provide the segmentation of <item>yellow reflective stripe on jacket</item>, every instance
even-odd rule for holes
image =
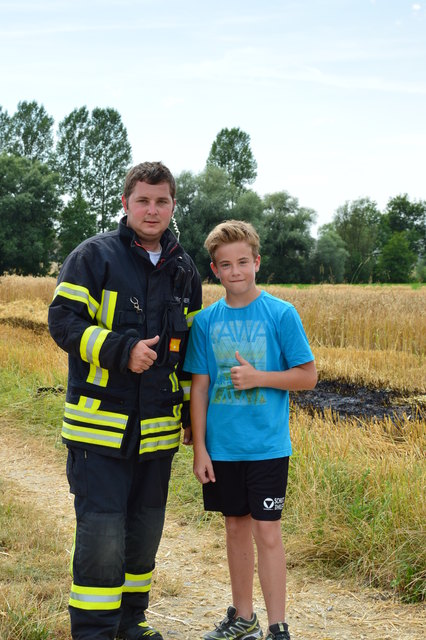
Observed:
[[[99,304],[90,294],[88,289],[79,285],[63,281],[56,287],[53,299],[57,296],[59,296],[80,302],[86,305],[90,316],[94,318],[99,308]]]
[[[116,306],[118,293],[114,291],[104,290],[103,289],[101,303],[97,312],[96,317],[98,322],[101,326],[111,330]]]
[[[135,574],[125,573],[125,582],[123,586],[123,592],[149,592],[151,588],[152,575],[152,571],[144,574]]]
[[[97,385],[102,387],[106,387],[108,382],[109,376],[109,371],[103,368],[95,366],[94,364],[90,364],[89,374],[86,380],[89,383]]]
[[[109,588],[101,587],[91,587],[76,585],[72,582],[69,604],[76,608],[88,610],[108,610],[119,609],[121,605],[122,593],[122,586]]]
[[[124,430],[127,424],[128,416],[124,414],[102,410],[99,411],[100,401],[81,396],[79,404],[65,403],[65,409],[64,416],[75,421],[108,427],[114,427],[118,429]]]
[[[100,400],[90,398],[81,396],[78,404],[65,403],[64,419],[61,434],[64,439],[74,441],[106,446],[114,448],[120,448],[128,419],[128,415],[98,409],[100,405]],[[76,422],[80,424],[73,424],[69,421]],[[96,425],[93,427],[88,425]]]
[[[188,313],[186,317],[188,327],[191,327],[194,319],[195,315],[201,311],[201,309],[198,309],[198,310]]]
[[[180,437],[180,427],[179,432],[168,436],[163,435],[155,438],[147,438],[141,441],[139,451],[140,454],[148,453],[158,451],[163,451],[179,447]]]
[[[178,447],[180,440],[181,420],[180,416],[181,410],[181,405],[177,405],[174,409],[176,416],[165,416],[158,418],[153,418],[141,421],[141,440],[139,450],[140,454],[162,450],[167,450]],[[168,434],[163,432],[172,432]]]
[[[80,356],[85,362],[92,363],[100,368],[99,354],[103,343],[110,332],[109,330],[96,326],[90,326],[83,333],[80,344]]]
[[[65,440],[105,446],[118,449],[121,447],[123,436],[123,434],[106,431],[99,429],[95,429],[81,425],[78,426],[67,423],[64,419],[62,426],[61,435]]]
[[[191,379],[187,380],[180,380],[180,385],[183,391],[183,401],[189,401],[190,397],[190,393],[192,381]]]

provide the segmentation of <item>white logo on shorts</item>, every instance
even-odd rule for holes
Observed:
[[[264,509],[269,511],[270,510],[282,510],[284,506],[284,502],[285,498],[284,497],[280,497],[278,498],[265,498],[263,502]]]

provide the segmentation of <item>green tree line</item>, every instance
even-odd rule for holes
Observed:
[[[250,135],[238,128],[223,128],[213,142],[203,171],[197,174],[185,170],[176,176],[178,200],[175,215],[182,243],[195,260],[203,279],[212,279],[208,257],[203,245],[205,237],[215,224],[229,218],[243,219],[251,222],[260,234],[262,258],[259,281],[265,283],[348,283],[425,281],[426,200],[413,201],[404,193],[391,198],[382,212],[370,198],[347,201],[334,212],[331,222],[319,228],[317,238],[313,237],[311,230],[316,220],[316,211],[300,205],[297,199],[285,190],[261,196],[250,188],[257,176],[257,164],[250,147]],[[11,116],[0,105],[0,272],[27,275],[42,275],[56,271],[68,253],[85,238],[116,227],[121,211],[121,193],[125,176],[132,163],[131,145],[120,114],[112,108],[76,108],[54,128],[54,120],[37,101],[21,101]]]

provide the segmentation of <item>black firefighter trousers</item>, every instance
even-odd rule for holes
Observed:
[[[129,459],[118,459],[100,455],[83,449],[68,447],[67,473],[71,493],[75,494],[76,532],[71,561],[71,572],[73,580],[69,605],[72,639],[77,640],[113,640],[118,632],[133,626],[144,619],[144,612],[148,605],[152,574],[163,529],[172,457],[168,456],[140,462],[136,453]]]

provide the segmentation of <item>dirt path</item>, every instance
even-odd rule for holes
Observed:
[[[181,525],[169,514],[157,559],[156,577],[152,593],[149,620],[163,631],[164,639],[195,640],[222,618],[227,605],[231,603],[226,558],[218,532]],[[288,585],[287,617],[293,640],[424,640],[426,625],[425,609],[418,605],[402,605],[372,589],[356,589],[345,583],[320,578],[314,580],[298,568],[289,570]],[[58,460],[58,456],[45,444],[29,439],[23,442],[20,435],[7,424],[1,422],[0,477],[14,486],[14,495],[24,502],[37,503],[53,527],[71,544],[74,523],[72,499],[69,493],[63,465]],[[256,580],[255,605],[262,625],[266,630],[266,614],[258,584]]]

